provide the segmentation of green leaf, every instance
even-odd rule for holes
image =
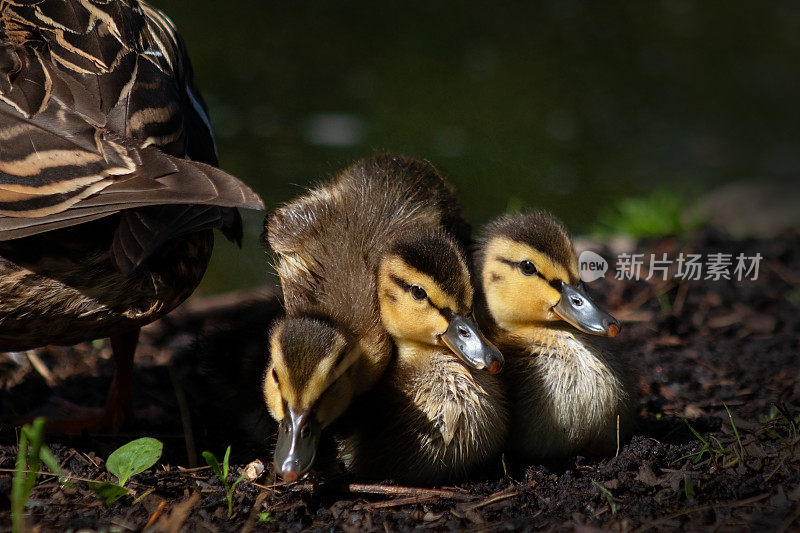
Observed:
[[[257,514],[258,518],[258,522],[261,523],[266,523],[275,522],[275,518],[271,516],[269,512],[261,512]]]
[[[224,477],[218,461],[212,452],[208,451],[203,451],[202,455],[206,462],[211,468],[213,472],[222,483],[226,482]]]
[[[89,482],[88,485],[98,496],[102,500],[105,505],[115,502],[128,493],[127,489],[120,485],[106,481],[101,482]]]
[[[229,445],[226,450],[223,461],[223,476],[224,480],[227,480],[229,472],[229,461],[231,450],[231,446]]]
[[[161,456],[163,448],[163,444],[158,440],[148,437],[144,437],[130,442],[122,446],[116,450],[109,456],[106,466],[109,472],[119,478],[119,485],[122,487],[131,476],[140,473],[154,465]]]

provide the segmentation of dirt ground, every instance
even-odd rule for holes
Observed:
[[[153,530],[175,531],[324,530],[407,530],[423,528],[491,531],[524,529],[645,531],[650,530],[733,530],[800,531],[800,241],[796,238],[733,242],[709,233],[689,240],[655,240],[638,244],[636,251],[674,257],[681,252],[763,255],[757,281],[619,281],[611,278],[590,284],[590,291],[625,323],[618,345],[638,374],[638,425],[631,441],[623,443],[616,458],[573,457],[561,463],[524,465],[498,460],[490,477],[449,487],[397,487],[388,480],[377,483],[314,479],[291,485],[277,484],[269,472],[270,451],[245,443],[231,426],[235,408],[215,403],[192,344],[195,336],[234,323],[245,331],[235,342],[264,339],[257,304],[243,312],[242,300],[258,299],[258,293],[192,301],[144,332],[134,377],[137,406],[156,406],[160,413],[153,422],[139,422],[121,435],[48,436],[47,443],[74,481],[64,487],[52,476],[41,475],[28,502],[29,523],[41,531],[142,530],[148,523]],[[100,406],[113,368],[107,343],[96,342],[68,348],[50,347],[37,351],[39,371],[26,354],[0,354],[0,407],[3,413],[24,412],[46,403],[53,393],[78,403]],[[107,476],[103,461],[118,445],[144,435],[164,441],[164,454],[157,466],[133,478],[130,486],[135,493],[105,507],[80,479],[101,479]],[[234,471],[260,457],[268,471],[253,482],[243,481],[235,491],[232,517],[228,517],[222,488],[209,469],[196,461],[200,451],[210,448],[220,458],[227,444],[233,444]],[[10,529],[10,490],[17,438],[15,430],[5,423],[0,430],[0,530]],[[709,445],[692,433],[690,425]]]

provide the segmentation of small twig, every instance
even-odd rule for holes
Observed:
[[[163,499],[149,518],[143,529],[146,529],[153,525],[159,518],[163,512],[167,505],[167,502]]]
[[[48,387],[52,388],[56,385],[56,381],[47,367],[34,350],[27,350],[26,355],[32,366],[42,377],[45,381]]]
[[[482,501],[468,506],[463,509],[466,512],[473,511],[479,508],[487,506],[500,501],[518,496],[519,492],[513,487],[509,487],[509,488],[499,491],[491,495]]]
[[[210,469],[210,466],[200,466],[189,468],[185,468],[179,465],[178,464],[177,469],[182,473],[192,473],[196,472]]]
[[[371,503],[358,504],[353,507],[353,510],[368,510],[402,506],[429,502],[430,501],[439,498],[439,496],[429,495],[423,496],[411,496],[403,497]]]
[[[82,454],[91,464],[95,466],[95,468],[100,468],[99,464],[96,462],[90,457],[85,453],[82,453]]]
[[[61,462],[59,466],[63,469],[68,461],[74,456],[78,453],[75,449],[72,449],[65,459]]]
[[[458,500],[467,501],[472,499],[470,495],[453,491],[441,489],[431,489],[416,487],[411,487],[375,484],[351,484],[347,486],[349,491],[355,493],[378,494],[404,496],[427,496]]]
[[[769,481],[777,472],[783,468],[786,460],[785,456],[784,458],[783,457],[779,462],[777,466],[773,470],[773,471],[768,474],[764,479],[765,482],[769,482]]]
[[[617,442],[615,457],[618,457],[620,449],[620,416],[621,415],[617,414],[616,419],[616,444]]]
[[[68,481],[81,481],[90,482],[95,481],[90,479],[72,476],[68,474],[62,472],[61,477]],[[49,471],[35,471],[36,475],[39,476],[39,475],[50,476],[58,478],[59,475]],[[0,472],[15,473],[17,469],[0,468]],[[33,471],[27,470],[23,470],[22,473],[30,473]]]

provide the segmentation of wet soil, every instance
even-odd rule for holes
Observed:
[[[50,475],[41,475],[27,503],[28,523],[41,531],[126,530],[203,531],[296,530],[406,530],[423,528],[473,530],[551,529],[672,530],[800,530],[800,257],[800,239],[792,238],[752,241],[731,241],[709,234],[689,240],[662,239],[638,243],[636,252],[676,258],[679,252],[763,255],[757,280],[663,281],[657,274],[650,281],[612,280],[613,271],[589,289],[625,323],[618,345],[637,373],[637,429],[615,457],[573,457],[552,464],[515,464],[511,458],[497,461],[490,475],[450,487],[399,487],[388,481],[355,484],[352,480],[311,479],[294,485],[279,484],[269,472],[269,453],[245,441],[235,428],[235,406],[220,405],[200,369],[194,337],[238,326],[240,333],[230,341],[234,347],[266,336],[263,317],[276,310],[258,293],[192,300],[167,318],[146,328],[138,353],[134,382],[137,407],[155,406],[159,412],[116,435],[49,435],[46,441],[73,481],[66,486]],[[82,405],[101,405],[113,368],[107,344],[101,341],[67,348],[50,347],[28,354],[0,354],[0,406],[4,415],[40,408],[54,393]],[[103,460],[120,444],[147,434],[165,443],[162,461],[130,481],[131,495],[104,506],[81,479],[107,479]],[[207,448],[221,457],[227,444],[232,444],[234,471],[259,458],[268,466],[264,475],[237,485],[230,518],[221,485],[197,456]],[[14,427],[3,423],[0,440],[0,530],[10,529],[10,490],[17,436]]]

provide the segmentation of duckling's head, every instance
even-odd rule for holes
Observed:
[[[485,369],[491,373],[499,372],[503,364],[503,356],[483,335],[472,315],[473,293],[472,279],[463,250],[449,235],[439,229],[423,229],[395,237],[388,251],[380,261],[377,281],[379,305],[383,324],[398,345],[447,346],[469,366],[476,369]]]
[[[270,334],[271,361],[266,371],[263,382],[263,392],[266,404],[273,417],[280,422],[274,460],[276,470],[286,481],[295,481],[310,469],[314,461],[322,429],[337,419],[349,407],[353,395],[350,382],[342,376],[358,357],[358,353],[338,327],[324,318],[302,316],[285,318],[276,324]]]
[[[612,316],[601,309],[592,301],[579,277],[578,262],[571,240],[562,224],[544,212],[535,211],[502,216],[488,225],[483,234],[476,257],[478,276],[489,313],[498,327],[512,334],[533,326],[549,327],[563,320],[585,333],[613,337],[619,333],[620,323]]]

